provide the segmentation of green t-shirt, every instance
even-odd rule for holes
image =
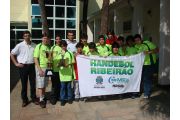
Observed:
[[[126,47],[127,54],[128,56],[132,55],[137,54],[137,50],[138,52],[137,48],[133,47],[128,47],[130,46]]]
[[[62,54],[62,48],[59,46],[57,45],[55,45],[51,47],[52,56],[53,64],[53,71],[55,72],[59,72],[59,69],[58,64],[60,60],[58,56],[60,54]]]
[[[112,49],[110,45],[99,45],[98,47],[97,45],[97,50],[100,56],[108,56],[110,54]]]
[[[138,53],[146,51],[149,51],[148,47],[144,44],[138,44],[140,45],[135,45],[135,48],[139,49],[137,51]],[[149,41],[145,41],[142,43],[146,43],[149,47],[151,51],[152,50],[156,48],[156,45]],[[146,55],[145,56],[144,65],[151,65],[150,59],[150,55],[148,54]],[[156,54],[152,54],[154,63],[156,63]]]
[[[109,56],[121,56],[118,52],[118,54],[110,53]]]
[[[34,50],[34,57],[39,59],[39,64],[41,68],[47,68],[48,59],[46,55],[46,52],[49,52],[50,50],[48,46],[41,43],[37,45]]]
[[[99,53],[96,51],[90,52],[90,51],[86,54],[89,55],[95,55],[99,56]]]
[[[127,55],[127,51],[124,52],[121,46],[118,51],[118,53],[122,56],[126,56]]]
[[[89,51],[89,49],[88,45],[86,46],[84,46],[83,48],[83,52],[86,56]]]
[[[67,66],[69,67],[63,67],[61,66],[59,70],[60,80],[62,82],[72,81],[72,80],[76,79],[74,68],[73,62],[74,63],[75,63],[75,59],[73,53],[69,51],[66,51],[64,55],[65,62],[68,64],[72,64]],[[59,59],[62,59],[62,55],[61,54],[57,56],[59,56]]]

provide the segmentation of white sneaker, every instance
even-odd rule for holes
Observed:
[[[142,98],[147,99],[149,98],[149,96],[145,96]]]

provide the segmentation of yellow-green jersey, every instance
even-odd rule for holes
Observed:
[[[127,55],[127,51],[125,49],[125,52],[121,46],[118,51],[118,55],[119,54],[122,56],[126,56]]]
[[[60,80],[62,82],[72,81],[72,80],[76,79],[74,67],[75,59],[73,53],[69,51],[66,51],[62,57],[61,53],[59,56],[59,60],[60,59],[64,58],[66,63],[66,64],[70,64],[66,67],[62,67],[62,65],[59,70]]]
[[[111,52],[112,50],[111,45],[110,45],[104,44],[106,45],[100,45],[96,47],[99,54],[99,56],[108,56]]]
[[[58,56],[58,55],[62,54],[62,49],[59,45],[55,45],[51,47],[52,56],[53,68],[54,73],[55,72],[59,72],[59,69],[58,64],[60,60]]]
[[[126,49],[126,53],[128,54],[125,54],[129,56],[132,55],[139,53],[138,52],[137,53],[138,49],[132,46],[132,47],[127,46]]]
[[[96,51],[90,52],[90,50],[87,54],[88,56],[92,55],[96,55],[99,56],[99,53]]]
[[[137,52],[140,53],[140,52],[149,51],[148,46],[150,49],[151,50],[152,50],[156,48],[156,45],[149,41],[145,41],[141,44],[137,45],[135,45],[135,48],[137,48]],[[147,55],[145,55],[144,65],[151,65],[150,56],[148,53]],[[153,53],[152,55],[153,59],[153,62],[156,63],[156,54]]]
[[[48,58],[46,55],[47,54],[45,53],[50,51],[50,48],[48,46],[41,43],[37,45],[34,50],[34,56],[33,54],[34,58],[38,58],[40,67],[43,68],[47,68]]]
[[[115,54],[114,53],[110,53],[109,56],[121,56],[119,53]]]
[[[87,55],[88,51],[89,53],[89,49],[88,45],[84,45],[83,50],[84,55]]]

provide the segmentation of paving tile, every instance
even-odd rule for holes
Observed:
[[[166,106],[166,103],[161,103],[161,99],[156,99],[160,95],[165,93],[156,91],[152,96],[154,97],[151,100],[147,101],[142,98],[142,97],[135,99],[128,98],[121,100],[116,99],[112,100],[101,101],[97,100],[90,100],[87,102],[73,102],[73,104],[68,104],[68,102],[65,106],[61,106],[59,100],[56,105],[51,105],[49,101],[47,101],[47,106],[43,109],[38,105],[31,103],[27,106],[23,108],[21,106],[22,102],[20,96],[21,87],[20,80],[11,92],[10,99],[11,99],[10,104],[11,109],[10,110],[10,116],[11,120],[168,120],[170,119],[169,115],[168,106]],[[47,91],[48,93],[50,90],[50,86],[49,84]],[[29,91],[28,94],[29,96]],[[164,109],[161,108],[163,107]]]

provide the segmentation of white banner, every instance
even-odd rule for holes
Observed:
[[[142,68],[144,61],[144,56],[143,52],[138,54],[130,56],[111,56],[104,58],[105,57],[93,56],[89,56],[91,57],[81,55],[76,57],[78,69],[79,86],[81,97],[94,96],[104,95],[117,94],[125,93],[130,92],[139,92],[140,88],[141,76],[142,72]]]

